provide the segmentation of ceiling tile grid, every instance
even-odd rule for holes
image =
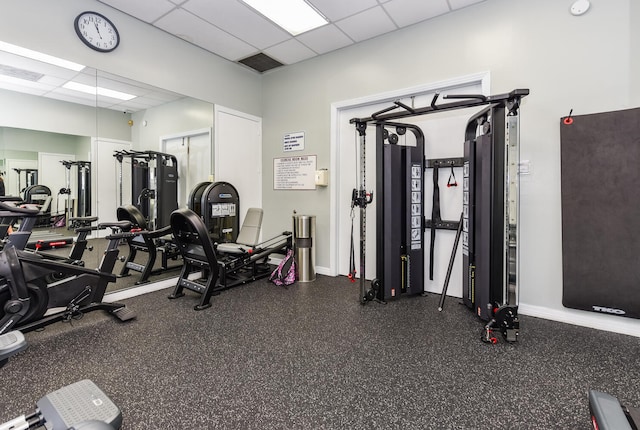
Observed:
[[[387,33],[485,0],[305,0],[330,21],[327,25],[294,37],[240,0],[98,0],[103,3],[159,28],[231,61],[236,61],[262,52],[267,55],[273,54],[277,60],[284,64],[291,64]]]

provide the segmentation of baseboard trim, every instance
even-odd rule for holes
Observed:
[[[126,289],[105,294],[103,301],[109,303],[115,302],[164,289],[175,287],[179,277],[174,277],[163,280],[147,284],[137,286]],[[194,272],[187,277],[191,280],[196,279],[202,276],[202,272]]]
[[[570,309],[553,309],[537,306],[520,303],[518,309],[520,314],[586,327],[622,334],[638,337],[640,337],[640,320],[593,313]]]

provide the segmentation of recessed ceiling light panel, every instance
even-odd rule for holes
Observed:
[[[294,36],[324,25],[329,22],[317,10],[312,7],[304,0],[241,0],[245,3],[281,27]]]

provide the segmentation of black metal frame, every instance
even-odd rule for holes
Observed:
[[[127,151],[115,151],[114,156],[120,165],[120,200],[122,200],[122,162],[125,157],[130,158],[132,172],[131,176],[132,204],[140,209],[152,229],[158,229],[169,225],[171,213],[178,208],[178,167],[177,158],[173,155],[155,151]],[[150,187],[152,183],[156,183],[154,190]],[[153,175],[156,180],[151,180]]]
[[[376,265],[377,279],[373,281],[377,288],[377,298],[382,301],[398,297],[404,294],[409,295],[421,294],[423,290],[424,258],[424,135],[421,129],[415,125],[391,122],[376,122],[376,190],[377,226],[376,243],[378,252]],[[388,130],[393,127],[400,136],[410,131],[416,139],[416,146],[397,145],[398,136]],[[414,203],[412,196],[415,192],[419,194],[420,204]],[[414,216],[420,219],[417,227],[412,224]],[[398,279],[402,280],[397,289]]]
[[[292,234],[288,232],[257,245],[248,252],[224,255],[216,252],[214,245],[210,239],[208,230],[203,220],[193,211],[189,209],[179,209],[171,215],[171,226],[176,241],[180,250],[184,264],[175,288],[169,298],[174,299],[184,296],[184,288],[202,294],[199,303],[194,306],[194,310],[202,310],[211,306],[211,297],[225,290],[238,286],[269,276],[271,269],[267,262],[270,255],[276,253],[286,254],[286,251],[292,247]],[[190,274],[201,271],[201,276],[196,279],[189,279]]]
[[[463,245],[469,254],[463,264],[465,268],[465,303],[474,307],[481,318],[488,321],[483,334],[483,341],[496,342],[492,334],[494,329],[499,329],[508,341],[517,341],[518,329],[517,305],[512,305],[517,299],[517,245],[513,229],[517,229],[517,222],[512,226],[509,216],[517,216],[517,206],[514,215],[504,208],[512,202],[505,201],[505,175],[514,175],[513,166],[505,167],[505,153],[514,150],[509,146],[514,144],[517,155],[517,120],[521,99],[530,93],[528,89],[516,89],[511,92],[492,96],[476,95],[443,96],[447,99],[462,99],[451,103],[437,104],[440,94],[435,94],[429,106],[414,109],[396,100],[394,105],[379,111],[366,118],[354,118],[350,122],[355,125],[360,137],[360,154],[361,160],[360,189],[353,192],[352,207],[359,206],[361,219],[360,244],[361,279],[360,300],[363,305],[374,298],[386,297],[385,274],[382,280],[374,279],[369,290],[365,287],[364,274],[366,219],[367,194],[364,184],[365,172],[364,155],[367,123],[375,123],[377,128],[378,174],[378,194],[398,188],[391,183],[395,177],[383,172],[390,172],[392,165],[384,166],[384,162],[402,166],[403,171],[396,175],[406,181],[406,170],[399,157],[385,161],[383,147],[389,147],[397,142],[397,136],[387,144],[383,142],[390,137],[384,127],[399,119],[471,107],[489,106],[469,122],[465,136],[465,195],[466,215],[463,211]],[[384,207],[390,200],[378,196],[378,257],[387,245],[388,237],[384,226],[391,223],[387,217],[391,210]],[[479,119],[489,116],[488,129],[478,134]],[[387,272],[386,255],[382,254],[382,267],[378,268],[378,274]],[[516,135],[512,143],[504,144],[511,133]],[[476,291],[481,291],[482,300],[476,305]],[[477,250],[472,247],[481,242],[486,249]],[[422,215],[423,228],[439,226],[429,225]],[[510,163],[516,163],[515,172],[517,177],[517,160],[511,159]],[[481,190],[482,196],[476,196],[476,187]],[[423,169],[430,164],[423,158]],[[513,234],[514,238],[513,247],[510,241]],[[405,236],[406,227],[400,236]],[[478,290],[478,282],[483,283]],[[477,159],[476,152],[482,156]],[[478,264],[482,266],[477,273]]]
[[[169,260],[176,260],[180,256],[180,252],[170,236],[172,227],[168,226],[155,230],[148,230],[148,226],[145,218],[140,210],[135,205],[125,205],[117,209],[117,219],[120,221],[128,221],[132,224],[132,228],[137,231],[137,234],[129,236],[126,239],[129,251],[119,276],[129,276],[131,270],[141,274],[139,279],[134,284],[138,285],[149,282],[149,276],[181,267],[181,263],[169,267]],[[140,264],[135,262],[138,251],[147,254],[146,263]],[[158,253],[161,253],[161,267],[157,269],[154,268]]]
[[[3,315],[0,319],[0,335],[18,327],[23,332],[35,330],[57,322],[80,318],[82,314],[96,310],[104,310],[122,321],[126,321],[135,318],[135,314],[123,304],[102,302],[108,283],[117,280],[112,273],[118,253],[118,245],[121,239],[125,238],[133,233],[115,233],[107,237],[109,244],[98,269],[90,269],[46,258],[42,255],[16,249],[12,246],[5,246],[0,253],[0,291],[7,299],[2,304]],[[100,224],[101,228],[110,228],[120,231],[129,227],[127,222]],[[64,273],[64,279],[47,285],[47,277]],[[63,310],[45,316],[47,309],[63,308]]]

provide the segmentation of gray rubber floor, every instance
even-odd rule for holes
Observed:
[[[198,299],[192,292],[177,300],[168,300],[169,289],[126,300],[127,306],[138,312],[138,319],[124,324],[99,311],[71,324],[60,323],[26,335],[31,346],[1,369],[0,423],[31,409],[43,394],[86,377],[100,386],[123,409],[124,429],[555,429],[590,429],[587,395],[589,387],[606,391],[631,405],[640,406],[640,339],[523,316],[519,343],[487,345],[478,340],[483,324],[456,299],[449,298],[443,313],[437,311],[438,296],[403,299],[384,305],[372,303],[362,307],[358,301],[358,286],[343,278],[318,277],[315,282],[280,288],[264,280],[214,295],[212,307],[200,312],[192,310]]]

